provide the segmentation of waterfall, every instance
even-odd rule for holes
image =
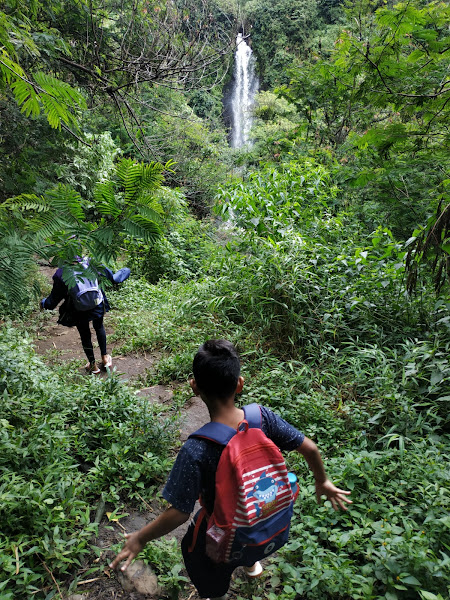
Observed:
[[[239,33],[236,40],[237,47],[235,52],[234,81],[230,100],[232,126],[230,143],[233,148],[239,148],[245,145],[249,142],[249,134],[252,123],[252,112],[255,95],[258,90],[259,82],[255,70],[255,60],[251,48],[245,41],[241,33]]]

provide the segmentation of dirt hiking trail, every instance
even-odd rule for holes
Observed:
[[[93,545],[103,549],[99,558],[92,557],[78,575],[77,592],[65,597],[59,589],[56,597],[66,600],[144,600],[169,598],[168,592],[159,586],[157,578],[152,569],[137,561],[128,569],[125,577],[119,572],[113,572],[106,566],[115,555],[110,547],[123,540],[123,533],[138,530],[164,510],[156,497],[152,505],[146,505],[147,510],[141,512],[131,509],[124,509],[123,514],[129,514],[118,522],[110,522],[105,514],[116,507],[106,505],[99,509],[101,517],[97,539],[93,540]],[[78,332],[75,327],[69,328],[56,324],[57,314],[49,312],[47,317],[36,333],[34,344],[37,352],[50,364],[73,363],[75,369],[81,375],[88,377],[106,377],[107,373],[103,371],[98,375],[89,375],[85,369],[86,357],[82,348]],[[136,353],[125,355],[117,355],[115,350],[120,344],[109,341],[114,331],[108,325],[108,315],[105,322],[108,346],[108,353],[112,355],[113,367],[121,380],[138,388],[137,393],[148,398],[149,402],[170,403],[173,395],[172,387],[159,385],[139,388],[139,380],[145,379],[146,370],[159,358],[156,354]],[[192,397],[186,406],[180,425],[179,433],[181,442],[185,441],[190,434],[210,419],[205,405],[200,398]],[[180,600],[200,600],[196,590],[190,583],[186,583],[179,596]],[[93,562],[103,566],[101,574],[86,579],[82,574],[94,566]],[[181,540],[188,526],[188,522],[165,537]],[[49,267],[40,267],[40,271],[50,284],[54,269]],[[91,331],[97,361],[101,359],[95,338],[95,332]],[[229,600],[237,597],[230,589]],[[235,572],[238,578],[242,576],[241,568]]]

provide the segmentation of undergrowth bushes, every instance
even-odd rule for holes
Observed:
[[[297,454],[288,456],[288,466],[298,474],[301,492],[288,545],[266,566],[270,575],[255,587],[238,579],[233,590],[238,599],[296,600],[301,597],[313,600],[439,600],[448,596],[450,538],[448,512],[450,500],[448,486],[450,376],[448,358],[450,347],[450,303],[445,296],[436,300],[424,289],[414,298],[404,292],[405,247],[385,228],[365,233],[351,212],[341,213],[333,190],[331,208],[323,189],[328,180],[322,172],[306,190],[301,171],[291,171],[297,180],[291,188],[276,174],[267,182],[258,177],[222,195],[231,210],[225,210],[240,228],[227,228],[228,244],[218,245],[206,256],[202,274],[188,281],[150,285],[129,281],[128,293],[119,290],[117,300],[124,308],[131,297],[136,308],[119,318],[119,335],[132,332],[126,346],[162,351],[162,358],[151,375],[152,381],[187,380],[196,348],[207,338],[227,337],[237,345],[241,355],[245,384],[240,403],[264,402],[319,443],[331,478],[340,486],[351,490],[354,503],[347,514],[339,514],[315,504],[314,488],[308,468]],[[302,210],[309,202],[313,210]]]
[[[61,579],[74,571],[89,550],[90,539],[97,528],[93,518],[99,501],[117,504],[124,498],[151,497],[162,482],[169,465],[169,450],[173,440],[172,419],[159,414],[161,410],[135,395],[113,377],[106,380],[88,378],[75,384],[69,384],[49,369],[36,357],[30,344],[19,331],[4,327],[0,331],[0,512],[0,600],[44,597],[53,586],[52,576]]]
[[[323,171],[305,173],[291,167],[283,175],[296,179],[290,187],[280,173],[270,172],[267,187],[261,177],[242,184],[227,197],[237,203],[239,229],[227,228],[218,233],[216,245],[198,224],[185,221],[181,210],[175,233],[162,244],[160,258],[147,247],[136,263],[148,280],[131,277],[120,289],[110,291],[114,334],[124,352],[139,350],[158,358],[147,372],[146,383],[187,382],[196,348],[207,338],[229,338],[240,350],[245,387],[239,403],[260,402],[272,408],[319,443],[330,477],[339,486],[351,490],[354,503],[345,515],[315,504],[313,480],[304,461],[294,452],[287,457],[289,468],[297,473],[301,491],[288,545],[266,565],[268,575],[259,584],[235,581],[235,597],[274,600],[439,600],[448,597],[450,555],[448,478],[450,374],[450,303],[447,297],[433,299],[425,287],[415,298],[404,294],[405,247],[386,228],[365,233],[350,211],[340,213],[336,188],[327,195],[328,177]],[[19,334],[5,328],[0,334],[0,402],[1,442],[0,517],[5,524],[0,539],[0,558],[5,575],[0,575],[0,600],[10,600],[13,579],[23,597],[45,587],[50,579],[46,567],[61,579],[86,552],[93,526],[92,511],[100,500],[117,503],[124,497],[147,497],[162,480],[169,465],[168,446],[172,443],[171,420],[136,396],[113,377],[105,381],[90,379],[68,384],[45,368]],[[178,590],[182,579],[174,546],[167,554],[157,545],[145,555],[164,564],[164,575]],[[191,396],[186,385],[175,400],[171,415]],[[249,209],[245,198],[256,192]]]
[[[447,597],[450,572],[449,549],[449,516],[448,463],[449,459],[448,444],[418,439],[404,455],[398,450],[382,451],[358,449],[357,443],[340,458],[327,460],[327,468],[338,484],[352,491],[353,504],[347,514],[338,514],[325,507],[315,507],[310,474],[300,477],[301,498],[298,504],[289,542],[279,553],[272,566],[272,575],[282,586],[282,594],[269,593],[268,598],[294,599],[299,595],[316,600],[325,598],[384,599],[389,600],[426,598],[441,593],[443,598]],[[419,595],[428,592],[430,596]]]
[[[166,217],[164,225],[165,233],[152,244],[143,244],[142,241],[126,240],[128,259],[128,265],[136,276],[145,278],[149,283],[156,283],[162,278],[169,280],[185,280],[198,276],[202,269],[205,257],[213,246],[213,230],[212,223],[208,220],[200,221],[194,218],[188,211],[186,201],[179,191],[164,188],[158,193],[158,198],[164,210]]]
[[[259,329],[272,348],[289,356],[302,354],[317,359],[324,343],[337,346],[357,337],[366,343],[374,343],[389,338],[390,343],[403,340],[405,335],[421,334],[425,329],[425,323],[420,327],[422,313],[430,310],[426,302],[406,297],[402,290],[404,265],[402,261],[405,254],[388,236],[374,234],[367,242],[376,241],[379,246],[371,247],[352,242],[331,243],[324,240],[310,238],[292,231],[279,240],[245,237],[228,249],[216,263],[214,285],[207,300],[209,309],[247,327]],[[380,245],[380,237],[386,244]]]
[[[236,269],[216,279],[211,274],[198,281],[168,286],[133,286],[133,293],[143,295],[141,304],[151,311],[140,316],[139,344],[171,349],[154,372],[155,379],[188,378],[193,354],[200,343],[208,337],[227,337],[237,344],[241,354],[245,384],[240,403],[256,401],[269,406],[318,442],[325,460],[328,474],[338,486],[351,490],[354,503],[345,515],[315,504],[313,480],[304,461],[294,452],[287,457],[289,469],[297,473],[301,490],[288,545],[266,565],[268,576],[255,587],[237,578],[233,590],[238,599],[296,600],[300,597],[316,600],[437,600],[448,597],[450,535],[448,515],[450,500],[448,485],[449,446],[447,412],[449,391],[448,356],[449,331],[442,303],[431,303],[429,334],[417,325],[423,305],[401,297],[395,323],[365,331],[379,319],[369,307],[360,315],[365,325],[351,326],[343,309],[341,335],[334,337],[326,330],[327,320],[316,320],[312,331],[303,326],[304,344],[288,353],[286,339],[273,338],[269,297],[256,296],[252,304],[249,290],[244,289],[253,269],[245,273]],[[236,267],[249,258],[243,253],[230,257],[228,248],[223,259]],[[151,331],[156,327],[158,334],[145,334],[145,314],[152,315]],[[384,301],[387,287],[377,288]],[[291,273],[280,269],[279,276],[289,278]],[[422,334],[422,338],[407,337],[413,332]],[[258,285],[256,271],[250,285]],[[223,294],[224,287],[236,293]],[[321,300],[328,301],[326,289]],[[305,310],[312,312],[305,299]],[[310,339],[317,331],[317,341]]]

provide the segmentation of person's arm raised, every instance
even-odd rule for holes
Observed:
[[[315,479],[316,493],[317,500],[320,504],[321,496],[325,495],[330,501],[336,511],[339,507],[344,510],[347,510],[345,503],[351,504],[353,502],[347,497],[351,492],[337,488],[327,477],[320,453],[316,444],[306,436],[303,442],[296,450],[302,454],[307,462],[309,467],[313,473]]]
[[[125,534],[126,540],[125,545],[109,566],[114,569],[118,566],[120,562],[125,560],[124,564],[121,568],[122,571],[126,570],[133,560],[145,546],[149,542],[162,536],[172,531],[189,519],[189,513],[184,513],[172,507],[168,507],[161,515],[138,531],[129,534]]]

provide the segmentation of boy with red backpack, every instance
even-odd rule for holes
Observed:
[[[345,510],[349,492],[339,489],[327,478],[317,445],[266,407],[254,404],[240,409],[235,404],[235,396],[242,391],[244,381],[240,374],[240,361],[234,346],[226,340],[209,340],[202,345],[194,358],[193,367],[194,378],[190,382],[193,392],[201,397],[209,410],[211,422],[192,434],[181,448],[163,491],[163,497],[172,505],[157,518],[137,532],[126,535],[127,540],[122,550],[109,566],[114,569],[125,559],[124,571],[148,542],[168,533],[186,521],[193,510],[196,500],[200,498],[202,508],[194,517],[182,542],[182,552],[188,574],[201,597],[219,600],[225,598],[235,568],[242,565],[249,577],[260,576],[262,569],[259,559],[271,554],[287,541],[294,500],[298,491],[291,483],[280,450],[296,450],[304,456],[315,478],[317,499],[324,495],[330,500],[334,509],[341,508]]]

